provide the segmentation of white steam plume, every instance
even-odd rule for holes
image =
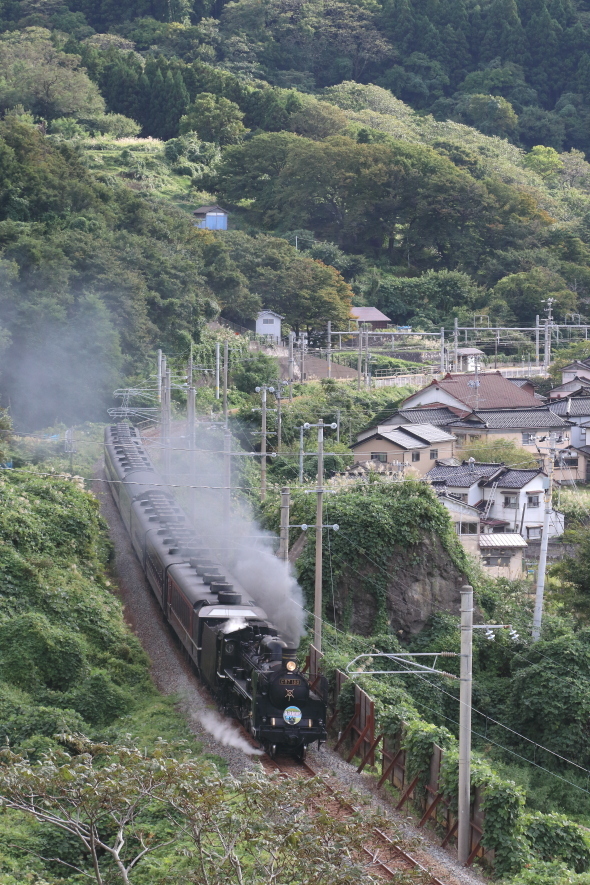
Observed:
[[[230,721],[225,719],[218,714],[212,711],[193,711],[191,714],[192,718],[197,720],[203,727],[209,733],[220,743],[225,746],[229,746],[238,749],[248,755],[255,756],[264,755],[264,751],[251,746],[248,742],[232,725]]]
[[[290,564],[278,559],[273,550],[276,540],[272,534],[262,529],[244,501],[237,503],[233,496],[230,524],[223,519],[224,479],[222,445],[217,431],[198,430],[195,454],[191,460],[183,427],[173,442],[171,473],[171,482],[201,487],[190,492],[179,489],[173,489],[194,521],[198,532],[227,571],[226,578],[231,581],[232,577],[241,585],[242,603],[248,603],[250,599],[264,609],[270,621],[292,647],[297,647],[300,639],[305,633],[305,617],[303,593],[295,578]],[[234,457],[232,485],[236,484],[237,462]],[[202,486],[215,487],[208,490]]]

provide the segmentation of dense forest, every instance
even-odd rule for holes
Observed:
[[[557,318],[584,313],[590,294],[590,165],[584,157],[588,126],[584,8],[565,3],[376,3],[217,2],[210,6],[187,0],[119,5],[53,0],[1,0],[0,5],[0,346],[3,356],[0,396],[23,428],[97,417],[119,380],[145,377],[156,346],[179,355],[200,338],[204,325],[219,314],[247,326],[262,306],[282,313],[286,329],[322,332],[328,319],[342,328],[352,301],[379,306],[395,322],[430,330],[481,314],[505,324],[532,324],[552,297]],[[230,230],[219,234],[196,229],[190,215],[195,206],[217,202],[230,212]]]

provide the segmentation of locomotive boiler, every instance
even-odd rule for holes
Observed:
[[[200,539],[163,479],[154,467],[136,429],[128,424],[119,424],[105,429],[105,469],[113,497],[149,584],[167,621],[203,680],[226,713],[238,719],[271,755],[282,750],[302,759],[309,743],[326,741],[327,684],[323,676],[311,684],[297,666],[296,652],[270,622],[266,614],[224,568],[209,547]]]

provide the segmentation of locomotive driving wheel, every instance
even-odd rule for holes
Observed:
[[[305,761],[307,748],[304,744],[294,753],[293,757],[296,761],[302,763]]]

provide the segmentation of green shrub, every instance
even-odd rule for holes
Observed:
[[[590,867],[590,839],[584,830],[564,816],[555,813],[543,814],[539,812],[525,815],[524,824],[525,835],[533,850],[542,860],[547,862],[559,860],[565,862],[568,868],[573,868],[578,873],[586,872]]]

